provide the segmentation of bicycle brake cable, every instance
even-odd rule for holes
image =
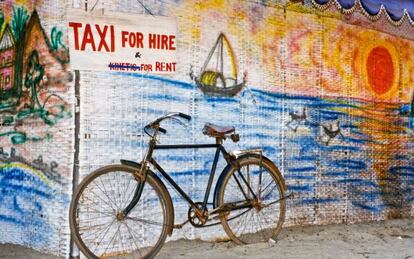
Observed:
[[[147,130],[148,126],[147,128],[148,125],[144,127],[143,130],[148,136],[152,138],[153,137]]]

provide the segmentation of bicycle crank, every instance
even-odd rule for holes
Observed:
[[[203,227],[208,220],[208,214],[202,207],[202,203],[200,202],[196,202],[197,209],[193,207],[190,207],[188,211],[188,219],[191,224],[195,227]]]

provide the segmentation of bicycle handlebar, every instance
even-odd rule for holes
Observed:
[[[171,113],[159,118],[150,124],[155,124],[160,122],[166,119],[172,118],[173,117],[177,117],[177,116],[187,120],[189,120],[187,121],[191,120],[191,116],[185,114],[180,112],[174,112],[176,113]]]
[[[183,118],[188,120],[189,122],[191,120],[191,116],[186,114],[180,113],[178,115]]]
[[[159,132],[166,134],[167,132],[167,130],[161,127],[159,127],[160,122],[166,119],[172,118],[175,117],[180,117],[189,121],[191,120],[191,116],[180,112],[174,112],[176,113],[171,113],[157,119],[144,127],[144,132],[146,128],[154,128],[154,127],[156,124]]]
[[[163,133],[166,134],[167,132],[167,130],[163,128],[159,127],[158,130]]]

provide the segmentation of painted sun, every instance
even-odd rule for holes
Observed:
[[[364,61],[364,76],[367,87],[373,95],[381,99],[385,100],[393,98],[397,92],[399,82],[398,53],[392,44],[383,42],[383,44],[374,45],[367,49],[366,50]]]
[[[392,87],[394,79],[394,66],[393,61],[391,55],[387,49],[381,46],[372,49],[369,54],[367,60],[366,64],[367,68],[367,73],[369,84],[374,92],[379,95],[382,95],[388,92]]]

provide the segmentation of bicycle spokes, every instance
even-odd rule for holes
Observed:
[[[229,211],[221,212],[221,219],[226,232],[235,242],[242,243],[252,243],[260,241],[266,241],[278,232],[283,221],[284,217],[284,200],[279,199],[283,196],[283,190],[272,167],[267,164],[262,164],[259,158],[254,157],[240,161],[240,166],[236,169],[230,170],[224,181],[220,193],[219,201],[221,206],[229,208]],[[245,206],[239,206],[245,201]],[[233,205],[232,209],[229,204]]]
[[[166,230],[170,223],[165,218],[166,213],[164,201],[160,198],[160,194],[153,182],[144,184],[138,181],[134,176],[134,170],[125,172],[116,170],[112,171],[107,171],[103,170],[103,173],[99,172],[85,183],[85,187],[78,194],[78,200],[76,209],[77,213],[74,226],[77,237],[87,249],[85,254],[93,255],[97,257],[109,257],[123,255],[136,255],[139,257],[143,257],[159,249],[157,244],[165,240]],[[129,214],[123,214],[123,209],[130,207]],[[162,215],[157,219],[153,215]]]

